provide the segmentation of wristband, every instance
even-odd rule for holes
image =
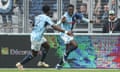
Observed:
[[[67,31],[63,32],[66,34],[69,32]]]

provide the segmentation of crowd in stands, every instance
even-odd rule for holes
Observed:
[[[15,15],[17,9],[17,13],[18,11],[21,15],[24,14],[23,7],[24,9],[23,4],[24,0],[0,0],[0,19],[1,19],[0,23],[0,27],[12,26],[13,23],[14,25],[14,21],[17,21],[13,19],[13,15]],[[96,28],[103,27],[103,23],[101,23],[105,21],[103,20],[108,20],[109,16],[109,10],[114,10],[116,15],[117,15],[117,3],[116,1],[118,0],[92,0],[94,1],[93,6],[93,20],[95,20],[94,25],[93,23],[93,28],[96,27]],[[41,14],[43,12],[41,11],[42,5],[47,4],[51,7],[51,16],[54,22],[58,21],[57,20],[57,0],[29,0],[29,15],[30,23],[33,23],[34,21],[34,17],[37,15]],[[77,7],[76,11],[80,13],[85,17],[88,18],[88,2],[90,1],[82,0],[77,0],[77,4],[76,5]],[[88,24],[82,21],[78,21],[78,22],[75,27],[78,29],[81,28],[88,28]],[[70,0],[63,0],[63,12],[65,12],[66,8],[65,10],[66,6],[70,3]]]

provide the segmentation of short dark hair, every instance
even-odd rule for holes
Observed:
[[[50,7],[48,5],[44,5],[42,8],[42,10],[45,14],[46,13],[50,11]]]
[[[83,3],[79,6],[83,6],[87,7],[87,4],[85,3]]]
[[[67,8],[70,7],[74,8],[74,5],[70,4],[67,6]]]

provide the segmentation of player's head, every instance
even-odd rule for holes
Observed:
[[[110,20],[114,20],[116,18],[115,11],[114,10],[110,10],[109,13],[109,18]]]
[[[48,5],[44,5],[42,8],[42,11],[46,14],[48,15],[50,10],[50,7]]]
[[[67,10],[70,16],[71,15],[72,17],[74,10],[74,5],[70,4],[67,6]]]

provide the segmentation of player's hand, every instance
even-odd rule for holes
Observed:
[[[68,31],[67,34],[67,35],[72,36],[73,36],[73,32],[72,31]]]
[[[64,22],[66,21],[66,18],[64,16],[61,21]]]
[[[90,20],[90,23],[94,23],[96,21]]]

